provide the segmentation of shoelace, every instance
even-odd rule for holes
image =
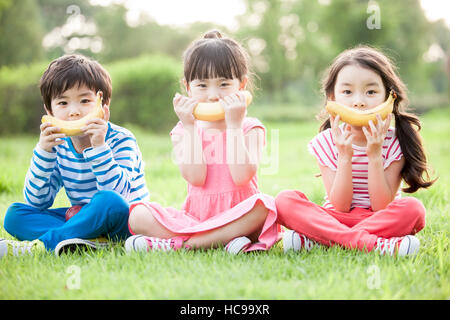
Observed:
[[[396,245],[399,240],[401,240],[401,238],[394,238],[396,237],[388,239],[379,238],[378,237],[376,246],[375,251],[380,251],[380,254],[384,255],[382,254],[388,253],[392,256],[393,256],[395,251]]]
[[[306,237],[305,235],[299,234],[299,236],[303,238],[303,245],[305,249],[309,251],[310,250],[314,247],[315,243],[315,242]]]
[[[30,254],[31,253],[31,249],[35,246],[35,243],[26,241],[8,241],[8,243],[12,249],[12,252],[14,256],[16,256],[20,254],[24,254],[27,250]]]
[[[144,239],[146,239],[149,245],[149,247],[155,250],[161,250],[165,251],[172,250],[172,239],[163,239],[151,237],[147,237]]]

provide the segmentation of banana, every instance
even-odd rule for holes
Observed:
[[[69,121],[62,120],[49,115],[42,116],[41,122],[44,123],[49,122],[54,126],[59,128],[61,133],[63,133],[67,136],[74,136],[82,134],[81,128],[85,126],[87,121],[92,119],[99,118],[104,118],[104,112],[102,106],[102,94],[99,90],[96,97],[96,104],[94,108],[86,115],[82,118],[77,120]]]
[[[194,109],[193,113],[195,118],[199,120],[208,121],[216,121],[225,119],[225,113],[223,108],[219,102],[212,103],[199,103]],[[246,106],[249,106],[252,101],[252,94],[248,91],[244,91],[246,99]]]
[[[342,121],[354,126],[368,126],[369,121],[372,120],[376,124],[377,122],[376,115],[379,114],[383,120],[393,111],[393,106],[394,102],[397,97],[396,93],[392,89],[389,96],[386,101],[374,108],[365,110],[360,110],[340,104],[334,101],[327,101],[326,109],[329,114],[333,116],[340,115],[340,118]]]

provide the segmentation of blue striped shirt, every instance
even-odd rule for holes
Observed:
[[[108,122],[108,129],[105,140],[105,145],[95,148],[88,148],[79,154],[75,149],[70,138],[63,138],[66,142],[53,148],[53,152],[47,152],[37,145],[34,149],[30,167],[26,176],[24,188],[24,195],[26,203],[41,210],[51,207],[59,190],[63,187],[72,205],[80,205],[89,203],[94,194],[101,190],[113,190],[120,194],[131,203],[142,200],[149,200],[149,192],[146,186],[144,174],[144,163],[134,135],[126,129]]]

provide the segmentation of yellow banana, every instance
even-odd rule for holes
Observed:
[[[216,121],[225,119],[225,113],[223,108],[219,102],[212,103],[199,103],[194,109],[193,113],[195,118],[199,120],[208,121]],[[246,99],[246,106],[249,106],[252,101],[252,96],[250,92],[244,91]]]
[[[104,118],[104,112],[102,106],[102,95],[99,90],[96,97],[96,105],[87,115],[80,119],[71,121],[67,121],[59,119],[49,115],[44,115],[41,120],[42,123],[50,122],[54,126],[59,128],[61,133],[63,133],[67,136],[73,136],[80,135],[82,132],[81,128],[85,126],[87,121],[92,119],[99,118]]]
[[[340,118],[342,121],[354,126],[367,126],[370,120],[377,124],[376,115],[379,114],[383,120],[393,111],[393,106],[395,99],[398,97],[392,89],[387,100],[381,104],[374,108],[365,110],[360,110],[340,104],[334,101],[327,101],[326,109],[329,114],[333,116],[340,115]]]

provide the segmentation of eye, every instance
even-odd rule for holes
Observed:
[[[373,95],[377,93],[375,90],[368,90],[367,93],[369,95]]]
[[[343,90],[342,93],[346,95],[352,94],[351,93],[351,91],[349,90]]]
[[[201,88],[205,88],[208,86],[204,83],[200,83],[196,85],[197,87]]]
[[[81,102],[81,103],[85,104],[86,103],[88,103],[92,101],[89,99],[82,99]]]
[[[230,85],[230,83],[228,82],[222,82],[221,85],[221,87],[226,87]]]
[[[57,105],[62,106],[68,105],[67,104],[67,102],[65,101],[59,101],[57,104]]]

